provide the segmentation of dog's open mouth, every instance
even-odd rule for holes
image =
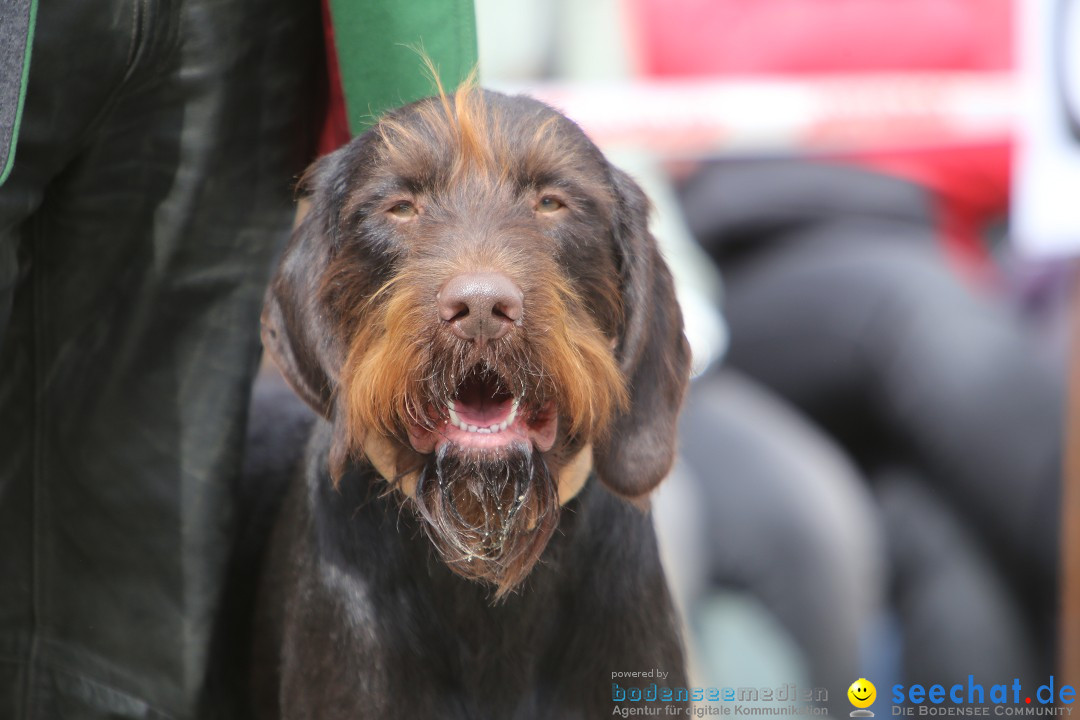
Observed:
[[[548,451],[554,444],[557,427],[557,413],[552,402],[536,407],[513,395],[496,371],[478,366],[470,371],[457,386],[454,397],[447,401],[445,410],[439,412],[429,408],[432,417],[439,416],[431,428],[413,424],[410,428],[410,440],[415,450],[424,454],[436,451],[448,442],[466,450],[498,450],[516,442],[527,442],[541,451]]]

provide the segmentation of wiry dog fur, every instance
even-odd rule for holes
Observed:
[[[680,644],[649,517],[623,498],[644,498],[664,476],[673,460],[676,413],[686,384],[688,356],[670,278],[646,225],[647,201],[632,180],[611,166],[573,123],[539,102],[462,87],[454,96],[440,95],[392,112],[365,134],[313,166],[301,184],[309,209],[285,252],[264,309],[264,344],[295,391],[320,415],[302,470],[282,506],[259,594],[255,694],[262,717],[594,718],[611,715],[612,672],[661,668],[672,686],[685,685]],[[455,324],[469,312],[442,312],[451,283],[476,272],[498,277],[514,308],[495,307],[499,332],[470,335]],[[451,425],[452,411],[478,393],[489,395],[512,425],[480,439]]]

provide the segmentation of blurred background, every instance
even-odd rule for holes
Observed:
[[[884,698],[893,683],[1044,681],[1053,671],[1058,645],[1059,542],[1069,265],[1065,259],[1079,237],[1067,170],[1049,182],[1042,166],[1077,150],[1076,114],[1033,95],[1017,68],[1061,62],[1065,90],[1079,75],[1062,35],[1075,3],[1038,2],[1030,20],[1006,0],[477,0],[481,77],[485,86],[534,94],[566,113],[644,186],[654,203],[653,228],[677,277],[696,367],[682,426],[681,461],[655,501],[656,517],[668,570],[688,626],[696,683],[717,686],[818,686],[827,688],[837,713],[850,711],[843,691],[858,677],[871,678]]]

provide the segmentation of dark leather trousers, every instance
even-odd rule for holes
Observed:
[[[289,231],[292,181],[305,162],[307,91],[317,53],[318,2],[309,0],[40,0],[26,104],[13,174],[0,189],[0,718],[205,718],[198,706],[206,682],[207,646],[218,602],[231,528],[230,484],[238,469],[249,386],[259,355],[257,328],[263,289],[274,254]]]

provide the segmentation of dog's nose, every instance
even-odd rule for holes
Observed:
[[[452,331],[460,338],[483,345],[486,341],[500,338],[521,321],[523,296],[521,291],[511,279],[499,272],[477,272],[458,275],[447,282],[438,294],[437,299],[441,319],[449,323]]]

